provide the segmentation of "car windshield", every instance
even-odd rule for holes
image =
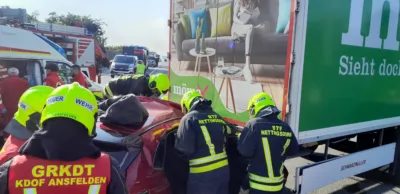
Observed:
[[[130,63],[130,64],[135,62],[135,58],[131,56],[115,56],[114,60],[112,61],[119,63]]]

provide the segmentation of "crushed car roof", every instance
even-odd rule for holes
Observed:
[[[108,131],[117,131],[121,133],[128,134],[140,134],[146,131],[146,129],[152,126],[160,123],[167,120],[181,118],[183,114],[180,109],[180,105],[175,103],[155,98],[138,96],[138,98],[147,110],[149,114],[148,118],[141,128],[130,128],[118,126],[106,126],[99,122],[98,122],[96,127]]]

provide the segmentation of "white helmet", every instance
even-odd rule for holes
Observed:
[[[18,76],[19,74],[19,70],[18,69],[14,67],[10,67],[9,69],[8,67],[7,73],[8,71],[8,75],[13,76]]]

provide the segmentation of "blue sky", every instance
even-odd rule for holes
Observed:
[[[108,39],[108,45],[142,45],[146,46],[162,55],[166,55],[168,51],[169,38],[169,32],[167,22],[169,16],[170,4],[169,0],[85,0],[69,0],[65,1],[51,0],[1,0],[0,5],[7,5],[13,8],[25,8],[29,14],[37,10],[40,14],[39,19],[43,20],[47,17],[49,13],[54,11],[60,14],[65,14],[69,12],[74,14],[83,15],[90,15],[94,18],[102,19],[107,25],[105,28]]]

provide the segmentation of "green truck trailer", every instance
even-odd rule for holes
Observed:
[[[171,84],[170,101],[179,102],[185,91],[196,90],[213,102],[213,108],[229,121],[241,125],[250,119],[246,110],[248,100],[254,95],[260,92],[270,93],[279,108],[283,110],[282,117],[291,125],[300,144],[305,148],[334,140],[348,139],[357,136],[357,142],[360,147],[372,148],[318,164],[298,168],[298,177],[303,179],[297,182],[297,193],[306,193],[334,181],[392,163],[395,157],[395,140],[396,128],[400,123],[400,87],[396,86],[400,78],[399,31],[399,0],[277,0],[261,1],[221,0],[201,1],[181,0],[171,2],[170,36],[170,74]],[[333,173],[332,177],[323,179],[315,174]]]

